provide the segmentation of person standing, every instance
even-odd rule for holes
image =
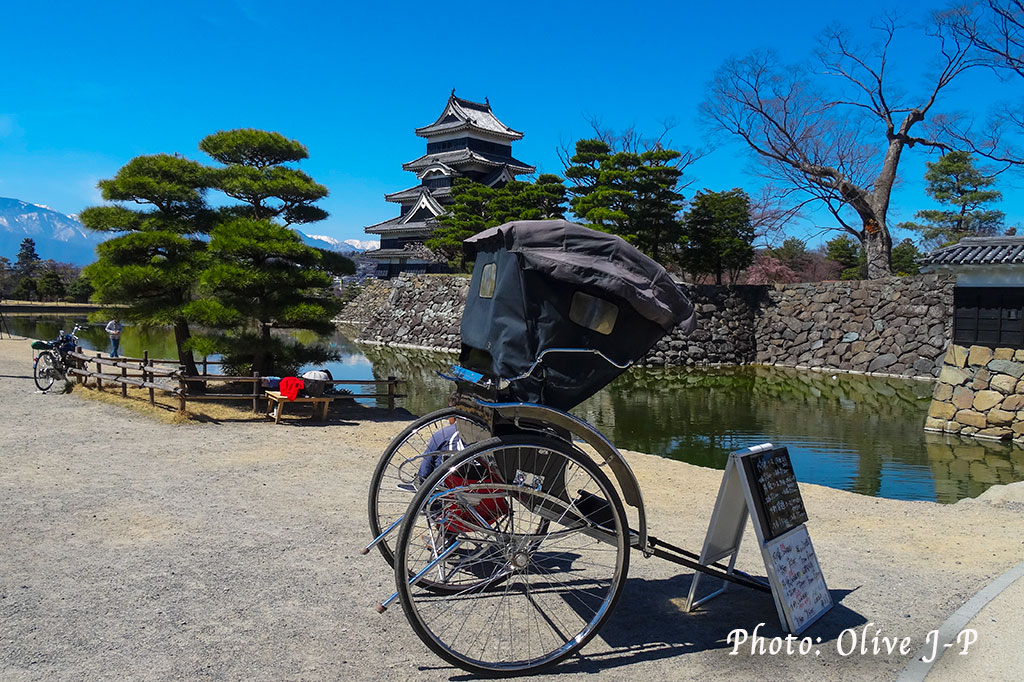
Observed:
[[[119,357],[119,347],[122,328],[119,317],[115,317],[108,322],[104,330],[108,333],[111,343],[111,350],[110,357],[116,358]]]

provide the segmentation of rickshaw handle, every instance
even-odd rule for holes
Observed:
[[[506,379],[500,379],[498,383],[499,390],[507,387],[511,382],[529,377],[538,366],[543,362],[544,356],[550,353],[588,353],[597,355],[607,362],[611,365],[619,369],[626,369],[632,365],[632,361],[622,364],[615,361],[600,351],[595,349],[575,348],[551,348],[543,350],[528,370],[520,375]]]

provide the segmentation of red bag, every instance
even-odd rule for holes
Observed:
[[[296,377],[292,376],[293,377],[285,377],[281,379],[279,390],[282,395],[290,400],[294,400],[297,398],[299,391],[304,390],[304,381]]]

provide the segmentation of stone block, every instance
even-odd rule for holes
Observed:
[[[869,363],[868,371],[871,372],[881,371],[896,363],[898,359],[896,355],[889,353],[878,356]]]
[[[1005,426],[1011,424],[1015,418],[1015,413],[996,408],[989,411],[987,415],[987,420],[989,424],[996,426]]]
[[[942,420],[950,420],[957,412],[957,408],[950,403],[933,400],[930,406],[928,414],[929,417]]]
[[[970,409],[973,405],[975,397],[975,392],[969,388],[964,386],[958,386],[953,388],[951,402],[959,409]]]
[[[964,367],[967,363],[967,349],[963,346],[958,346],[954,344],[950,344],[949,348],[946,352],[945,364],[955,367]]]
[[[993,355],[994,359],[1001,360],[1007,360],[1012,361],[1014,358],[1015,350],[1011,348],[995,348]]]
[[[933,400],[946,401],[950,401],[953,394],[953,387],[946,384],[937,384],[933,394]]]
[[[928,416],[926,419],[924,429],[928,431],[935,431],[944,432],[947,420]],[[932,450],[933,446],[929,444],[928,449],[929,457],[932,457]],[[950,455],[944,459],[950,458],[952,456]]]
[[[1017,349],[1014,354],[1014,360],[1020,362],[1024,362],[1024,349]]]
[[[860,336],[858,332],[847,332],[841,339],[841,343],[851,343],[859,340]]]
[[[1001,373],[1009,375],[1019,380],[1024,374],[1024,363],[1020,363],[1008,360],[996,359],[987,363],[987,369],[994,373]]]
[[[971,410],[960,410],[954,415],[954,420],[967,427],[984,428],[988,425],[985,415],[981,413]]]
[[[996,374],[991,379],[989,383],[989,387],[1006,395],[1014,393],[1018,380],[1011,376],[1004,374]]]
[[[1016,411],[1024,409],[1024,395],[1017,394],[1013,394],[1004,399],[1000,406],[1001,409],[1011,411]]]
[[[941,371],[939,378],[939,382],[957,386],[966,383],[971,377],[965,370],[949,366],[944,366]]]
[[[986,412],[1002,402],[1004,396],[997,391],[987,390],[981,390],[976,393],[973,405],[973,409],[980,412]]]
[[[989,382],[991,378],[991,373],[985,369],[979,369],[975,375],[973,382],[970,384],[973,389],[977,391],[984,390],[989,388]]]
[[[992,359],[992,350],[987,347],[975,345],[970,347],[967,363],[973,366],[986,366]]]

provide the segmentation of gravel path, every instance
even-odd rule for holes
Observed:
[[[377,456],[406,422],[371,413],[320,427],[304,423],[234,422],[170,425],[113,405],[86,399],[79,387],[70,395],[37,393],[31,379],[31,352],[26,341],[3,339],[0,350],[0,680],[403,680],[467,679],[466,673],[443,664],[418,641],[398,607],[378,616],[372,605],[393,590],[393,578],[378,555],[359,555],[366,538],[365,491]],[[693,574],[665,562],[634,555],[623,599],[598,638],[555,671],[570,678],[673,680],[895,679],[908,660],[898,654],[839,656],[835,643],[844,629],[872,622],[887,636],[912,637],[915,646],[985,583],[1024,559],[1024,517],[1019,508],[970,500],[952,506],[875,499],[805,484],[802,489],[811,520],[808,526],[837,607],[806,634],[822,638],[818,656],[729,655],[728,631],[764,623],[762,635],[782,634],[769,596],[736,587],[695,615],[680,612]],[[689,549],[700,549],[722,472],[628,452],[647,502],[650,532]],[[764,574],[750,530],[738,567]]]

